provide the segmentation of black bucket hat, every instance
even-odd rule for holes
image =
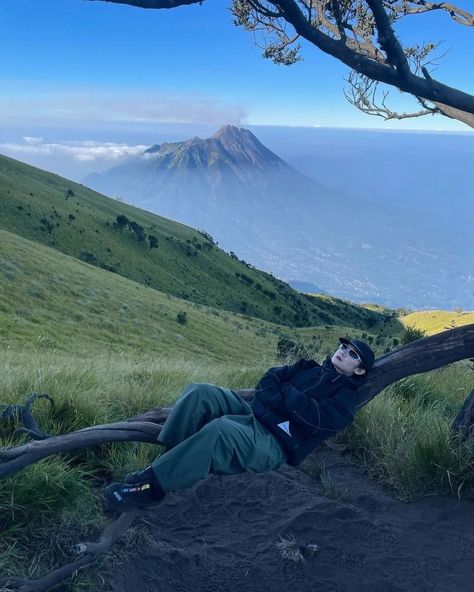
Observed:
[[[373,351],[368,344],[362,341],[354,339],[355,340],[349,340],[340,336],[339,340],[341,344],[342,343],[352,347],[359,355],[362,361],[361,367],[366,369],[367,371],[371,369],[374,363],[375,359],[375,355]]]

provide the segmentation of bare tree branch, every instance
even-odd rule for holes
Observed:
[[[138,421],[130,422],[125,421],[90,427],[64,435],[51,437],[45,440],[31,442],[22,446],[0,449],[0,478],[16,472],[29,465],[51,455],[81,448],[87,448],[108,442],[129,441],[156,443],[161,427],[155,423]],[[158,413],[162,412],[162,408],[156,408]]]
[[[395,68],[402,78],[408,77],[411,74],[408,62],[402,47],[395,35],[386,12],[385,11],[382,0],[366,0],[374,16],[378,32],[378,41],[385,52],[389,63]]]
[[[32,414],[31,408],[35,401],[42,399],[48,400],[54,410],[54,401],[48,394],[39,394],[34,392],[29,395],[24,405],[0,405],[0,409],[2,409],[0,416],[3,420],[13,422],[18,420],[24,425],[15,430],[15,433],[25,433],[34,439],[39,440],[45,439],[50,437],[50,435],[40,430],[39,426]]]
[[[474,26],[474,15],[448,2],[430,2],[426,0],[375,0],[334,2],[330,0],[231,0],[236,23],[251,31],[273,33],[274,40],[265,37],[264,56],[281,64],[290,65],[299,60],[299,47],[289,47],[300,36],[322,51],[332,56],[363,76],[396,88],[415,97],[428,101],[437,106],[437,112],[473,127],[474,96],[435,80],[419,76],[416,64],[414,73],[410,68],[410,59],[417,50],[422,56],[423,50],[437,44],[426,44],[418,48],[404,48],[392,28],[392,23],[407,16],[435,11],[445,11],[457,23],[468,26]],[[201,3],[197,0],[87,0],[124,4],[137,7],[161,9]],[[432,108],[411,114],[397,114],[390,110],[390,118],[416,117],[433,113]],[[296,35],[288,35],[284,29],[289,24],[295,29]],[[375,113],[368,113],[385,116],[375,108]]]
[[[389,65],[380,64],[352,50],[341,40],[332,39],[311,25],[303,15],[293,0],[272,0],[272,4],[278,5],[284,14],[286,20],[292,24],[297,32],[320,49],[338,59],[358,72],[372,79],[394,86],[403,91],[436,102],[440,102],[469,113],[474,113],[474,96],[452,88],[434,80],[429,81],[410,73],[401,75],[397,70]]]
[[[43,592],[51,589],[68,578],[74,575],[78,570],[88,566],[95,561],[97,557],[105,553],[129,528],[139,513],[138,510],[120,514],[119,518],[107,526],[103,532],[98,542],[94,543],[90,542],[86,542],[75,545],[75,549],[76,553],[81,554],[80,558],[53,571],[42,577],[35,580],[13,576],[0,578],[0,590],[12,591],[17,590],[23,592]]]
[[[139,8],[152,9],[169,9],[176,8],[180,6],[195,4],[202,4],[203,0],[87,0],[85,1],[106,2],[117,4],[124,4]]]
[[[388,91],[382,93],[382,98],[380,103],[377,96],[379,83],[364,76],[360,75],[356,72],[352,71],[346,80],[349,85],[349,89],[344,91],[344,95],[349,102],[362,112],[369,115],[381,117],[385,120],[399,120],[419,117],[427,115],[432,115],[440,112],[438,108],[429,106],[426,101],[420,98],[419,101],[424,108],[418,112],[410,113],[400,113],[392,110],[387,106]]]
[[[408,15],[419,14],[436,11],[444,11],[448,13],[452,20],[464,26],[474,26],[474,15],[452,4],[445,2],[430,2],[426,0],[403,0],[401,3],[387,2],[398,18]],[[395,3],[397,6],[393,6]]]

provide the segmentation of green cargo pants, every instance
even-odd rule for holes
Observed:
[[[193,383],[186,388],[171,410],[160,435],[160,441],[169,449],[152,463],[152,469],[165,492],[187,488],[210,474],[226,475],[247,472],[257,473],[278,469],[286,460],[285,453],[276,439],[254,417],[251,407],[236,393],[230,389],[208,384],[197,384]]]

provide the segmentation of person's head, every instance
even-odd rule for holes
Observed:
[[[368,344],[359,340],[350,340],[343,338],[339,338],[340,343],[339,347],[331,357],[331,361],[336,371],[347,376],[364,376],[370,369],[373,365],[375,358],[374,353]]]

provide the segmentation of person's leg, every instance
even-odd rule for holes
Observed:
[[[251,415],[252,411],[249,405],[232,390],[205,383],[193,383],[188,385],[172,408],[166,420],[159,437],[159,442],[166,446],[167,451],[176,446],[197,432],[210,421],[228,414],[239,415]]]
[[[252,415],[251,407],[236,393],[230,389],[207,383],[193,383],[187,386],[171,410],[160,434],[158,441],[165,446],[168,451],[199,431],[207,423],[226,414],[239,415]],[[124,478],[125,483],[131,485],[140,484],[149,480],[151,474],[149,466],[144,469],[129,474]]]
[[[210,421],[197,432],[161,456],[146,471],[148,476],[143,482],[132,485],[115,483],[106,488],[106,499],[109,508],[120,512],[130,510],[137,507],[146,507],[150,504],[160,500],[167,492],[187,488],[212,473],[226,475],[247,472],[263,472],[277,469],[286,461],[286,457],[279,443],[252,415],[227,415]]]
[[[194,434],[160,457],[152,463],[152,470],[163,491],[167,492],[186,488],[211,474],[235,474],[245,472],[263,472],[276,469],[287,460],[279,443],[252,415],[228,415],[212,420]]]

